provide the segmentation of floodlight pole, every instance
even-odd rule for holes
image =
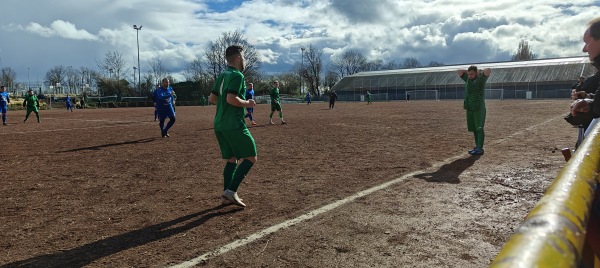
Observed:
[[[142,26],[141,24],[138,28],[137,25],[133,25],[133,27],[136,31],[138,56],[138,68],[137,66],[138,74],[138,93],[141,94],[141,81],[140,66],[139,41],[139,32],[142,28]],[[133,79],[135,80],[135,78]],[[133,82],[135,83],[135,81]]]
[[[137,67],[134,66],[133,69],[134,80],[134,84],[135,84],[136,78],[136,73]],[[140,91],[139,93],[141,93]]]
[[[301,62],[300,79],[300,89],[302,93],[305,93],[301,90],[303,90],[302,83],[303,77],[302,77],[304,69],[303,71],[303,59],[304,59],[303,55],[305,48],[303,47],[301,47]]]

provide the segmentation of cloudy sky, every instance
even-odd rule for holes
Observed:
[[[240,30],[259,51],[263,70],[268,73],[286,72],[301,59],[300,47],[312,45],[322,49],[325,63],[332,57],[350,49],[358,50],[370,59],[379,59],[401,63],[406,57],[414,57],[424,64],[434,61],[450,64],[466,64],[476,62],[507,61],[516,50],[521,39],[527,40],[539,58],[582,56],[582,36],[588,21],[600,15],[600,0],[492,0],[469,1],[459,0],[257,0],[253,1],[199,0],[3,0],[0,4],[2,12],[0,19],[0,67],[12,67],[17,73],[17,80],[25,82],[30,79],[32,84],[43,80],[47,70],[56,65],[95,68],[108,51],[122,53],[133,78],[133,66],[137,66],[136,32],[132,25],[144,25],[139,34],[141,66],[142,73],[148,70],[148,62],[159,57],[176,78],[196,55],[203,54],[206,43],[215,40],[224,32]]]

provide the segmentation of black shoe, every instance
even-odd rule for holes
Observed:
[[[475,148],[477,149],[472,150],[470,154],[473,155],[482,155],[484,154],[484,150],[479,148]]]

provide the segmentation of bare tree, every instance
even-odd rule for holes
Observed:
[[[127,67],[125,61],[122,56],[122,53],[116,52],[110,52],[110,51],[105,54],[103,61],[97,64],[102,73],[111,75],[109,77],[119,80],[121,76],[124,72]]]
[[[434,61],[429,61],[431,62],[427,65],[430,67],[433,67],[442,66],[445,64],[440,62]]]
[[[306,61],[305,64],[305,68],[302,72],[302,76],[304,77],[304,81],[307,81],[308,86],[311,93],[315,96],[320,96],[320,92],[319,88],[320,82],[320,78],[322,70],[322,58],[323,50],[319,49],[312,45],[311,45],[306,49],[305,56]]]
[[[324,78],[323,83],[323,85],[327,90],[332,88],[340,79],[339,76],[339,74],[333,71],[328,71]]]
[[[16,79],[16,71],[14,70],[10,67],[3,67],[0,71],[0,85],[3,85],[9,88],[12,88],[15,83]]]
[[[332,62],[333,69],[335,69],[337,74],[342,78],[345,76],[350,75],[366,70],[368,66],[367,58],[361,53],[355,50],[350,50],[345,52],[339,56],[333,57]]]
[[[58,83],[64,83],[66,75],[66,69],[64,66],[60,65],[59,66],[55,66],[46,72],[45,78],[50,84],[50,85],[54,86]]]
[[[207,61],[206,63],[208,71],[212,74],[214,80],[227,66],[225,59],[225,52],[226,48],[232,45],[240,45],[244,48],[245,68],[243,72],[244,75],[251,78],[259,73],[260,63],[258,57],[258,53],[255,47],[249,43],[245,37],[244,37],[239,29],[233,32],[225,32],[217,40],[209,42],[207,45],[205,54]]]
[[[78,72],[71,66],[70,66],[66,68],[66,85],[68,89],[68,93],[70,94],[76,92],[77,85],[77,81],[79,81],[80,77]]]
[[[187,81],[200,82],[205,76],[205,74],[203,66],[204,64],[201,58],[202,57],[198,55],[193,61],[188,64],[185,70],[185,74],[184,74]]]
[[[153,61],[148,61],[150,71],[152,75],[156,80],[156,84],[160,84],[160,79],[165,78],[170,75],[168,69],[164,65],[159,57],[155,57]]]
[[[523,40],[521,40],[518,47],[517,51],[512,57],[512,61],[520,61],[536,59],[537,55],[532,52],[530,47],[527,41]]]
[[[390,70],[401,69],[401,65],[397,63],[393,60],[391,60],[391,61],[384,65],[383,64],[382,70]]]
[[[408,69],[409,68],[417,68],[422,67],[421,63],[415,58],[406,58],[403,63],[402,66],[402,68]]]
[[[285,73],[281,73],[269,78],[267,82],[269,84],[268,88],[272,88],[272,81],[278,80],[279,84],[280,93],[285,94],[289,94],[296,95],[300,94],[300,82],[297,73],[293,68],[291,71]]]
[[[143,81],[143,88],[145,88],[147,93],[150,94],[155,90],[157,86],[156,81],[159,78],[155,78],[152,74],[153,73],[146,73],[141,75],[143,75],[141,81]]]

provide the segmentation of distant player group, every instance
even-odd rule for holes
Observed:
[[[29,117],[32,112],[35,113],[38,123],[41,123],[39,112],[40,104],[38,96],[34,94],[33,90],[30,88],[24,98],[22,106],[26,108],[26,115],[23,121],[24,123],[28,121]],[[7,126],[7,118],[8,106],[10,103],[10,94],[6,90],[5,86],[0,86],[0,111],[2,115],[2,122],[3,126]],[[73,112],[73,106],[71,98],[68,94],[65,100],[65,105],[67,110]]]

